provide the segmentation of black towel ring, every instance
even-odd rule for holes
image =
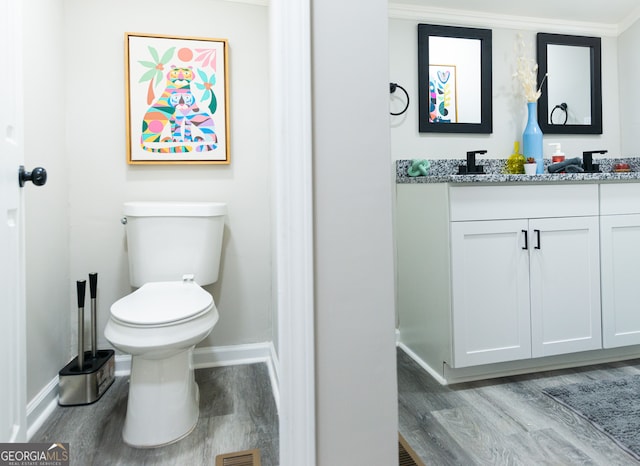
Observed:
[[[397,88],[401,89],[404,93],[406,97],[407,101],[405,106],[403,110],[399,112],[395,113],[394,112],[390,112],[391,115],[397,116],[402,114],[406,112],[409,106],[410,100],[409,96],[407,92],[403,87],[396,83],[390,83],[390,93],[393,94],[396,90]]]
[[[560,104],[555,106],[552,111],[550,115],[550,121],[553,126],[554,124],[553,119],[553,115],[556,110],[559,109],[564,112],[564,121],[561,125],[566,125],[568,118],[568,114],[567,109],[568,107],[566,103],[562,103]]]

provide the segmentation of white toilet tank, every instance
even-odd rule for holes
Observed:
[[[219,271],[225,215],[227,210],[226,204],[213,202],[125,202],[124,207],[131,286],[138,287],[149,282],[182,280],[184,275],[193,273],[195,282],[201,286],[217,282]]]

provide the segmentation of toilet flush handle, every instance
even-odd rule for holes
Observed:
[[[183,282],[187,283],[191,283],[194,282],[195,278],[195,275],[193,274],[186,274],[184,275],[183,276]]]

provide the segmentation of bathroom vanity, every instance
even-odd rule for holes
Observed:
[[[443,383],[447,383],[621,359],[640,357],[640,178],[640,172],[556,175],[455,175],[439,174],[410,178],[406,176],[406,165],[401,160],[398,164],[396,212],[397,279],[400,346]]]

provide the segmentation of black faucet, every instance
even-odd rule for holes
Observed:
[[[583,151],[583,166],[584,172],[589,173],[599,173],[600,171],[599,164],[593,164],[593,154],[605,154],[609,151],[605,150],[600,150],[596,151]]]
[[[487,150],[468,151],[466,155],[467,162],[466,166],[462,165],[459,166],[459,174],[484,174],[484,169],[482,165],[476,165],[476,154],[486,154]]]

